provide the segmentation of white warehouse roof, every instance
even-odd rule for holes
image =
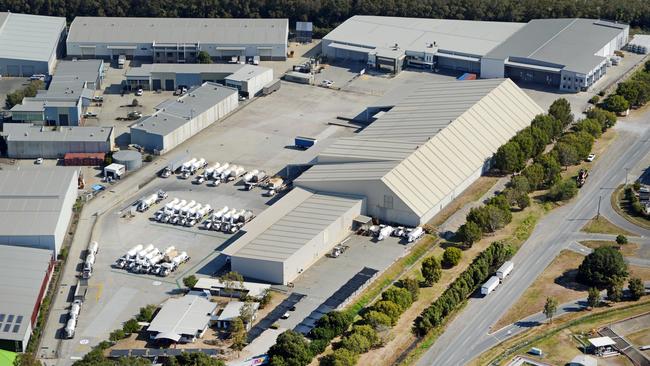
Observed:
[[[59,36],[64,29],[66,24],[66,18],[2,12],[0,15],[0,58],[9,59],[40,61],[47,62],[55,51],[58,45]]]
[[[217,307],[217,303],[213,303],[206,297],[190,293],[180,298],[171,298],[167,300],[149,326],[147,331],[154,332],[158,332],[161,338],[171,339],[177,341],[184,335],[195,336],[208,326],[212,315],[215,311]]]
[[[525,23],[475,21],[442,19],[411,18],[357,15],[350,18],[326,35],[324,39],[342,44],[362,46],[366,48],[390,48],[397,44],[401,49],[418,51],[425,49],[427,44],[435,42],[440,50],[480,56],[484,55],[522,27]]]
[[[149,18],[127,17],[76,17],[71,25],[67,41],[71,43],[125,43],[129,44],[148,43],[197,43],[244,44],[285,44],[287,40],[288,24],[288,19],[241,19],[189,18]]]

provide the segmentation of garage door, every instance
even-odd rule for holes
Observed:
[[[160,79],[152,79],[152,90],[161,90],[162,88],[162,83]]]
[[[81,47],[81,56],[83,57],[87,57],[91,58],[95,57],[95,53],[96,48],[94,47]]]
[[[35,66],[29,66],[25,65],[22,69],[22,76],[30,76],[35,74],[34,67]]]
[[[174,80],[172,79],[169,79],[165,80],[165,90],[169,91],[173,91],[174,89]]]
[[[272,49],[258,49],[258,53],[261,59],[266,60],[270,59],[272,56]]]
[[[20,73],[20,67],[17,65],[8,65],[7,68],[7,76],[21,76]]]

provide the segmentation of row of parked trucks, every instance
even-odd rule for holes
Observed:
[[[206,230],[221,231],[221,232],[233,234],[240,230],[243,226],[254,218],[252,211],[243,209],[239,210],[225,206],[220,210],[213,213],[203,224],[203,228]]]
[[[192,227],[201,222],[205,217],[213,212],[212,207],[208,204],[203,205],[193,200],[189,201],[174,198],[154,214],[153,219],[158,222],[189,227]]]
[[[381,225],[374,225],[369,228],[371,235],[377,238],[377,241],[381,241],[391,236],[405,239],[409,244],[419,239],[424,233],[423,227],[408,228],[401,226],[393,227],[389,225]]]
[[[202,184],[203,182],[210,181],[212,186],[217,186],[224,182],[231,182],[242,176],[246,173],[245,167],[229,163],[220,164],[219,162],[216,162],[205,169],[202,175],[197,175],[194,182],[196,184]]]
[[[88,285],[88,279],[92,276],[96,258],[99,249],[99,245],[97,241],[92,241],[88,246],[86,252],[86,256],[83,263],[81,277],[78,281],[75,289],[74,298],[68,313],[68,319],[63,330],[64,338],[69,339],[74,337],[76,327],[87,289]]]
[[[169,246],[162,252],[151,243],[145,247],[140,244],[130,249],[127,253],[118,259],[115,264],[116,268],[129,270],[129,272],[143,274],[150,274],[164,277],[168,276],[178,268],[182,264],[191,259],[185,251],[180,252],[173,246]]]
[[[480,291],[483,296],[487,296],[497,288],[500,283],[502,283],[505,278],[511,273],[514,268],[514,263],[511,261],[507,261],[497,270],[496,274],[486,281],[481,287]]]

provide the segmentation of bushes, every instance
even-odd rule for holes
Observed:
[[[605,109],[618,114],[622,113],[628,110],[630,106],[629,102],[623,97],[619,95],[613,94],[606,98],[603,105]]]
[[[34,80],[29,82],[29,83],[24,89],[20,90],[7,94],[5,103],[8,110],[16,105],[21,103],[24,97],[34,97],[37,93],[37,91],[45,89],[45,83],[41,80]]]
[[[191,289],[195,286],[198,281],[198,279],[195,275],[191,275],[183,278],[183,283],[187,288]]]
[[[382,297],[381,297],[383,301],[390,301],[394,303],[399,307],[401,312],[402,312],[409,308],[413,302],[412,296],[409,291],[403,288],[393,286],[382,293]]]
[[[418,280],[414,278],[409,278],[401,279],[397,284],[398,286],[407,290],[410,294],[413,301],[417,301],[419,294],[420,289]]]
[[[136,316],[136,320],[140,322],[150,322],[153,320],[153,316],[157,307],[156,305],[151,304],[144,307],[140,308],[139,314]]]
[[[548,199],[555,202],[567,200],[575,196],[578,192],[578,188],[576,182],[572,179],[565,179],[553,185],[550,189],[547,195]]]
[[[449,247],[447,248],[446,248],[443,254],[442,261],[443,264],[448,267],[453,267],[457,265],[460,261],[462,257],[462,253],[460,249],[453,247]]]
[[[600,97],[598,95],[594,95],[593,97],[589,99],[589,103],[594,105],[598,104],[599,100],[600,102]]]
[[[474,242],[479,241],[482,237],[482,232],[480,227],[474,222],[468,221],[460,227],[456,234],[456,240],[462,242],[465,246],[470,247],[472,246]]]
[[[441,296],[424,311],[421,314],[415,321],[412,329],[415,334],[422,337],[435,327],[441,325],[445,318],[451,314],[455,309],[489,277],[492,272],[513,255],[514,249],[510,246],[501,242],[495,242],[478,255],[470,265],[445,291]]]
[[[140,326],[137,320],[132,318],[124,323],[122,329],[125,333],[129,334],[138,332],[140,330]]]
[[[626,236],[619,234],[616,238],[616,243],[620,245],[624,245],[628,243],[628,240]]]
[[[645,295],[645,286],[641,278],[631,278],[628,285],[630,293],[630,296],[632,300],[638,300],[643,296]]]
[[[424,279],[424,285],[428,287],[432,286],[434,283],[438,282],[441,276],[442,272],[441,265],[439,259],[434,256],[429,257],[424,259],[421,266],[421,272]]]

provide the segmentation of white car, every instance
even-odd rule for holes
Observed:
[[[586,160],[589,162],[593,162],[595,160],[596,156],[596,155],[592,153],[590,154],[589,154]]]
[[[43,163],[43,158],[38,158],[35,160],[35,164],[40,165]]]
[[[292,314],[288,311],[284,313],[281,317],[281,319],[288,319],[291,315]]]
[[[138,88],[135,93],[136,96],[142,96],[143,94],[143,90],[142,88]]]
[[[34,75],[30,76],[30,80],[40,80],[44,81],[46,77],[44,74],[32,74]]]
[[[97,118],[97,113],[91,112],[85,112],[84,115],[85,118]]]
[[[330,80],[324,80],[321,82],[321,86],[329,88],[333,86],[334,82]]]

